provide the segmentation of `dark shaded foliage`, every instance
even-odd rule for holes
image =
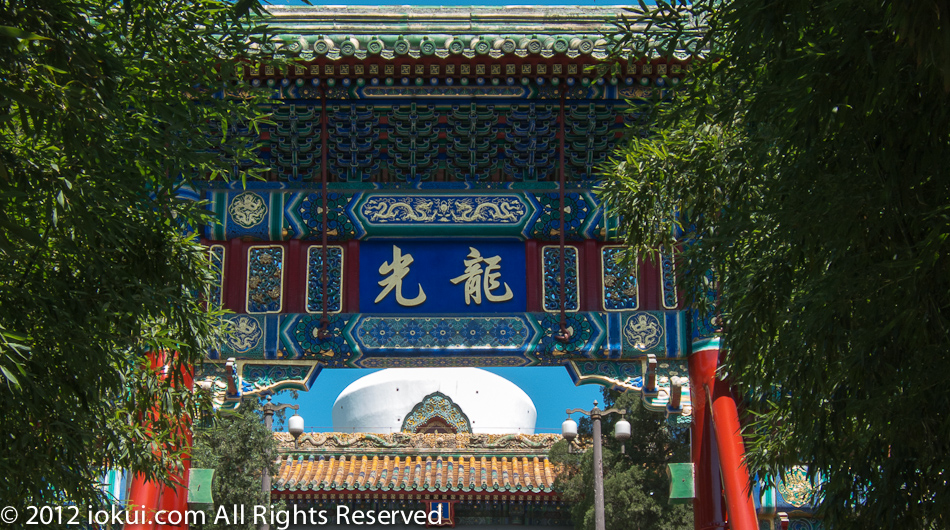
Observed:
[[[192,177],[217,178],[229,175],[233,166],[218,156],[220,149],[253,160],[250,149],[216,133],[240,117],[251,128],[261,119],[254,100],[210,99],[211,92],[235,80],[234,63],[220,59],[244,54],[253,28],[247,15],[258,6],[254,1],[239,10],[231,3],[214,0],[154,0],[110,2],[91,0],[0,1],[0,337],[0,406],[6,412],[0,424],[0,476],[0,504],[17,506],[72,502],[80,506],[97,503],[97,484],[105,468],[127,468],[163,480],[180,465],[179,421],[195,411],[195,398],[180,383],[181,367],[199,363],[215,340],[218,315],[206,309],[200,297],[212,277],[206,252],[187,231],[204,221],[203,205],[175,197]],[[173,350],[171,378],[162,381],[148,366],[147,351]]]
[[[717,286],[727,358],[721,373],[741,388],[750,421],[746,434],[749,463],[766,476],[776,476],[792,465],[803,464],[822,479],[820,513],[830,528],[946,528],[950,522],[950,391],[944,381],[950,370],[950,247],[950,103],[950,8],[944,1],[699,1],[683,6],[666,5],[628,20],[654,20],[648,33],[698,36],[704,53],[671,99],[657,105],[657,136],[632,141],[610,165],[602,196],[623,215],[626,239],[642,251],[683,243],[684,283],[702,301],[708,288]],[[715,285],[707,285],[704,272],[713,270]]]

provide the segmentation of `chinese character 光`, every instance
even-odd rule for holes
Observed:
[[[401,249],[394,245],[392,262],[384,262],[379,268],[379,272],[382,276],[392,274],[377,283],[384,289],[376,298],[374,303],[378,303],[395,289],[396,295],[396,300],[399,305],[406,307],[411,307],[418,306],[426,300],[426,296],[420,283],[418,295],[415,298],[409,299],[404,298],[402,294],[402,281],[409,272],[409,265],[414,261],[411,254],[402,255]]]
[[[474,300],[476,305],[481,305],[483,282],[485,297],[491,302],[504,302],[513,298],[513,294],[508,284],[504,282],[505,294],[497,295],[492,292],[500,286],[498,280],[501,272],[494,272],[500,269],[501,256],[497,256],[489,258],[483,258],[477,249],[470,247],[470,252],[467,259],[463,262],[466,267],[465,271],[462,275],[450,280],[453,285],[465,281],[465,302],[467,306]],[[482,270],[482,264],[485,264],[486,268]]]

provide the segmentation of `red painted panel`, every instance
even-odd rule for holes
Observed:
[[[541,273],[541,268],[540,247],[537,241],[528,239],[525,243],[525,251],[527,310],[529,312],[541,312],[543,307],[541,297],[543,279]]]
[[[600,259],[600,245],[594,240],[586,240],[579,247],[579,259],[581,259],[581,266],[579,284],[581,298],[579,310],[584,311],[603,311],[601,301],[602,293],[602,273]]]
[[[661,308],[660,297],[662,274],[660,265],[656,260],[648,259],[640,259],[638,263],[638,278],[640,301],[640,309],[645,310],[656,310]]]
[[[344,250],[344,261],[343,282],[344,298],[341,300],[343,312],[348,313],[354,313],[359,312],[359,241],[352,240],[345,243]]]
[[[246,264],[247,260],[246,249],[242,241],[238,239],[233,239],[228,246],[226,256],[228,274],[225,276],[222,300],[222,306],[236,313],[246,313],[246,291],[247,271]]]
[[[306,276],[307,266],[307,249],[302,247],[300,240],[292,239],[287,244],[285,264],[283,292],[284,300],[284,312],[295,313],[305,313],[305,303],[307,280]]]

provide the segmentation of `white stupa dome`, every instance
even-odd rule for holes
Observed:
[[[534,434],[537,415],[535,406],[530,398],[521,388],[504,378],[484,370],[473,368],[395,368],[383,370],[363,377],[346,387],[333,404],[332,417],[334,432],[390,433],[395,432],[466,432],[490,434]]]

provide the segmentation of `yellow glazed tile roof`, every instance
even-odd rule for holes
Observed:
[[[274,483],[275,491],[317,492],[344,491],[427,492],[502,492],[551,493],[556,472],[554,465],[544,456],[437,456],[407,455],[311,455],[280,455],[279,460],[279,472]]]

